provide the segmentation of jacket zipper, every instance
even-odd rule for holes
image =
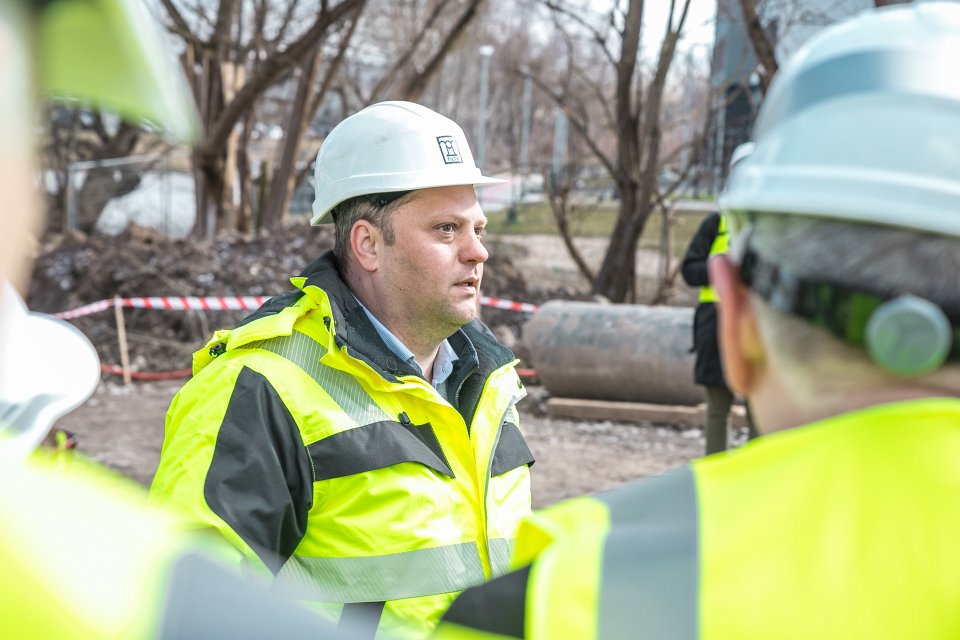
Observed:
[[[484,518],[483,527],[484,542],[487,550],[487,557],[490,568],[490,579],[494,577],[493,573],[494,569],[490,550],[488,521],[489,523],[488,502],[487,498],[488,496],[489,486],[492,480],[491,475],[493,459],[501,436],[506,417],[510,410],[514,406],[528,394],[523,390],[514,395],[501,416],[497,429],[497,433],[491,448],[486,472],[483,479],[484,483],[483,499],[483,514]]]

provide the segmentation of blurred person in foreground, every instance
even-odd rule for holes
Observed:
[[[512,573],[462,594],[448,611],[439,637],[827,639],[939,639],[960,637],[960,470],[960,153],[960,85],[955,66],[960,53],[960,5],[934,2],[869,11],[813,37],[776,76],[758,117],[753,154],[736,165],[721,203],[735,233],[729,254],[711,259],[711,280],[719,295],[721,349],[728,383],[749,398],[762,437],[730,453],[702,458],[677,471],[593,497],[578,498],[549,507],[520,525]]]
[[[275,574],[275,586],[343,623],[365,614],[371,622],[363,638],[389,631],[425,636],[460,590],[506,572],[519,519],[530,513],[530,452],[520,432],[516,404],[526,393],[515,369],[516,358],[476,317],[484,263],[489,255],[482,242],[487,222],[474,187],[502,181],[482,176],[459,125],[422,105],[387,101],[366,108],[339,123],[323,142],[316,159],[313,224],[334,224],[335,246],[291,280],[295,289],[270,300],[235,329],[220,331],[194,356],[194,377],[176,395],[168,412],[160,464],[151,488],[151,498],[219,532],[239,550],[250,567]]]
[[[29,313],[9,281],[22,282],[29,266],[27,251],[40,214],[35,185],[36,95],[43,93],[79,100],[84,105],[107,108],[134,120],[146,119],[184,140],[193,136],[194,116],[178,71],[163,58],[166,51],[135,3],[124,0],[54,0],[47,2],[8,1],[0,3],[0,330],[0,633],[9,638],[101,639],[318,637],[348,639],[312,613],[281,599],[264,586],[243,580],[230,565],[226,547],[187,533],[179,521],[147,505],[143,489],[81,458],[58,459],[35,449],[55,419],[83,402],[99,382],[98,358],[91,344],[73,326],[45,315]]]

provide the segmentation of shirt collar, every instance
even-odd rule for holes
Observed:
[[[414,354],[357,298],[357,301],[388,348],[400,359],[410,365],[422,375],[422,370],[417,362]],[[454,362],[460,358],[446,339],[440,345],[434,364],[432,386],[436,387],[446,381],[452,372]]]

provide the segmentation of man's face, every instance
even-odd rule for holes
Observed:
[[[396,329],[424,338],[442,340],[476,316],[483,265],[489,255],[481,241],[487,222],[472,186],[455,186],[416,190],[388,217],[394,236],[394,244],[384,246],[379,272],[381,282],[380,295],[387,297],[390,316],[401,324]]]

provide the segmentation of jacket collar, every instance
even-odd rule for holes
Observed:
[[[303,288],[314,286],[326,292],[332,313],[337,343],[346,346],[351,355],[365,362],[391,381],[402,375],[420,375],[408,364],[400,360],[386,345],[342,277],[338,262],[332,252],[327,252],[307,267],[300,276],[307,279]],[[484,378],[492,371],[512,361],[515,355],[498,341],[479,319],[475,319],[447,338],[459,357],[452,378],[465,377],[477,367]]]

